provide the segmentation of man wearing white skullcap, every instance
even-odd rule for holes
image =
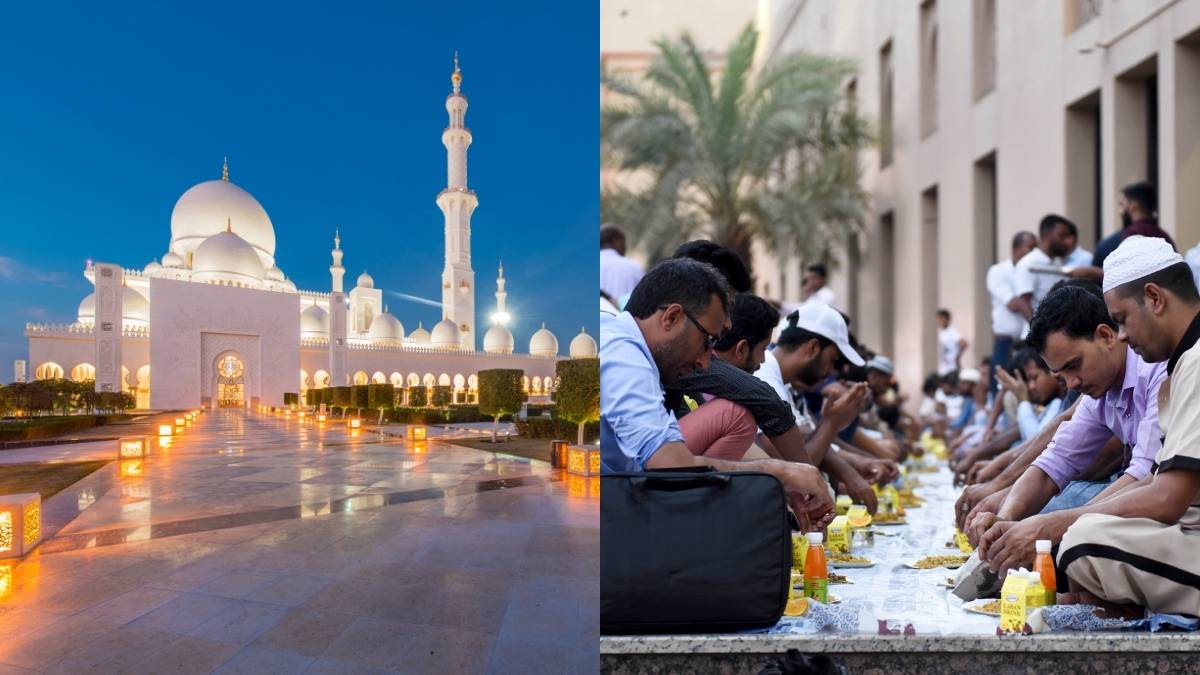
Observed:
[[[1168,380],[1160,387],[1159,420],[1164,439],[1150,476],[1103,502],[1078,509],[1080,516],[1063,537],[1058,556],[1059,568],[1065,571],[1077,595],[1066,600],[1143,606],[1153,612],[1200,615],[1200,500],[1200,350],[1194,348],[1200,339],[1200,298],[1189,266],[1167,241],[1161,238],[1129,237],[1104,262],[1105,303],[1129,345],[1148,362],[1167,361]]]

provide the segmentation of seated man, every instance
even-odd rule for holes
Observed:
[[[1060,509],[1073,508],[1115,493],[1147,476],[1161,444],[1158,423],[1158,390],[1165,376],[1164,364],[1147,364],[1121,339],[1103,301],[1087,290],[1075,287],[1063,287],[1047,295],[1032,319],[1028,340],[1029,346],[1038,351],[1053,372],[1062,376],[1069,387],[1085,395],[1070,421],[1061,424],[1047,448],[1013,486],[997,513],[979,515],[977,526],[987,530],[980,540],[980,555],[998,572],[1032,562],[1035,539],[1054,539],[1046,518],[1030,518],[1042,510],[1056,493],[1067,491],[1072,497],[1057,504]],[[1112,435],[1132,449],[1121,475],[1110,483],[1070,482],[1082,477]],[[991,545],[1011,531],[1012,535],[996,548]],[[1028,551],[1020,546],[1027,539]]]
[[[639,471],[673,467],[708,466],[724,471],[762,471],[775,476],[784,486],[803,525],[819,527],[832,516],[832,503],[824,479],[815,466],[771,459],[742,462],[695,456],[686,446],[676,418],[665,408],[662,388],[689,373],[708,368],[712,347],[727,324],[728,285],[714,267],[689,259],[671,259],[658,264],[638,283],[621,315],[601,315],[601,456],[603,473]]]
[[[1166,361],[1169,377],[1162,387],[1160,418],[1165,440],[1155,459],[1154,472],[1140,483],[1102,502],[1051,516],[1058,522],[1050,527],[1055,533],[1064,530],[1056,561],[1076,593],[1063,599],[1097,604],[1136,605],[1154,612],[1200,616],[1200,558],[1195,554],[1200,548],[1200,409],[1200,350],[1195,348],[1200,338],[1200,299],[1189,267],[1164,239],[1132,236],[1104,261],[1104,287],[1106,304],[1128,344],[1147,361]]]
[[[1013,393],[1018,400],[1017,419],[1021,441],[1028,441],[1063,411],[1066,391],[1065,386],[1061,379],[1052,374],[1040,356],[1033,349],[1023,349],[1012,361],[1013,368],[1022,376],[1018,379],[1004,370],[997,371],[997,377],[1005,390]],[[1034,411],[1034,404],[1043,405],[1041,412]]]
[[[762,362],[770,333],[763,334],[761,325],[770,317],[778,323],[779,313],[770,303],[749,294],[750,276],[740,258],[730,250],[705,240],[684,242],[674,253],[673,258],[688,258],[713,265],[722,275],[731,288],[744,294],[733,299],[731,331],[719,341],[708,369],[682,377],[667,388],[667,405],[678,415],[686,444],[694,453],[729,459],[743,459],[754,438],[755,426],[771,441],[760,444],[774,449],[773,457],[809,464],[812,456],[824,456],[834,435],[861,400],[851,393],[838,402],[831,421],[816,428],[800,428],[790,406],[780,400],[772,389],[752,375]],[[686,391],[694,395],[685,399]]]

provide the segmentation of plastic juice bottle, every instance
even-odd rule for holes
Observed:
[[[1036,555],[1034,565],[1034,571],[1040,575],[1040,579],[1046,593],[1046,605],[1056,605],[1056,583],[1053,559],[1051,555],[1051,540],[1036,540],[1035,545]]]
[[[828,604],[828,570],[823,545],[823,533],[816,532],[807,534],[809,546],[805,561],[804,576],[804,595],[823,604]]]

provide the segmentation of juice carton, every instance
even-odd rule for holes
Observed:
[[[1018,633],[1024,632],[1029,612],[1035,608],[1044,606],[1046,598],[1045,589],[1042,585],[1040,575],[1022,568],[1015,571],[1010,570],[1001,590],[1001,613],[999,631],[1005,633],[1011,632]]]
[[[849,554],[852,549],[852,529],[848,521],[848,516],[844,515],[838,515],[834,519],[827,528],[828,532],[827,549],[833,553],[844,553]]]
[[[904,515],[904,511],[900,502],[899,493],[894,485],[889,484],[880,490],[879,503],[879,510],[888,513],[894,513],[897,515]]]
[[[793,553],[792,560],[792,569],[803,572],[808,548],[808,542],[803,533],[792,533],[792,549]]]
[[[846,515],[848,510],[852,504],[852,500],[850,496],[846,495],[839,495],[836,500],[835,504],[836,510],[836,514],[840,516],[842,515]]]

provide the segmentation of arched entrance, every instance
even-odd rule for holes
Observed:
[[[215,390],[217,406],[224,408],[240,408],[245,406],[245,365],[236,352],[225,352],[218,357],[216,364],[216,385]]]

